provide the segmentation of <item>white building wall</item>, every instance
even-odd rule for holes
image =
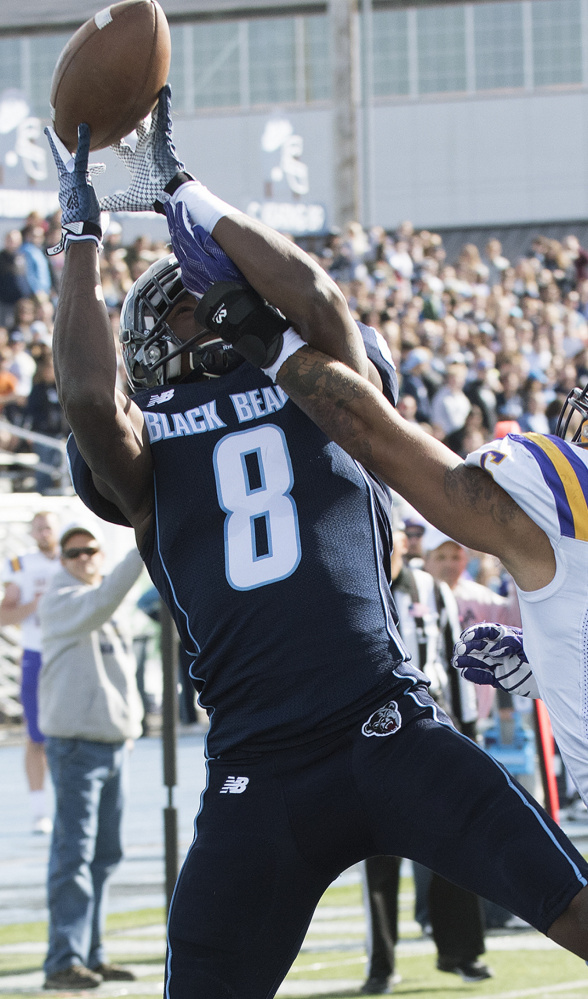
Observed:
[[[374,217],[388,227],[407,217],[417,225],[429,227],[584,219],[588,217],[588,93],[577,93],[523,96],[515,98],[477,99],[383,107],[375,110],[377,155],[375,165]]]

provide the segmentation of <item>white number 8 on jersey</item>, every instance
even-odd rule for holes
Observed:
[[[293,483],[291,462],[285,438],[280,428],[270,424],[228,435],[218,441],[213,458],[219,504],[227,514],[225,522],[225,571],[228,582],[234,589],[243,590],[259,587],[285,578],[295,571],[301,556],[297,509],[290,493]]]

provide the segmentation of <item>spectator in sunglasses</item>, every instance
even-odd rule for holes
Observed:
[[[115,616],[123,600],[140,575],[143,563],[134,547],[109,575],[103,575],[105,552],[94,528],[73,524],[60,537],[61,568],[57,571],[39,606],[43,653],[39,690],[40,726],[46,737],[46,753],[55,792],[56,810],[48,873],[49,942],[45,963],[46,989],[90,989],[110,980],[130,980],[135,976],[127,969],[107,962],[101,938],[104,917],[106,882],[122,858],[121,829],[130,741],[141,735],[142,704],[135,680],[136,667],[130,644]]]

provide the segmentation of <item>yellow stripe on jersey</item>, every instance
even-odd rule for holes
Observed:
[[[18,572],[22,569],[20,557],[12,557],[10,560],[10,564],[13,572]]]
[[[588,504],[576,472],[570,462],[557,445],[544,435],[535,433],[528,433],[523,436],[531,441],[545,453],[550,460],[561,482],[574,524],[574,537],[579,540],[588,541]]]

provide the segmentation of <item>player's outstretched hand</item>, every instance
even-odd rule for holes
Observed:
[[[231,281],[246,285],[246,280],[240,271],[209,233],[200,226],[192,224],[189,214],[183,201],[179,200],[174,206],[170,200],[165,207],[172,248],[180,264],[182,281],[186,289],[196,296],[201,297],[216,281]]]
[[[131,175],[131,182],[127,190],[101,199],[100,203],[103,210],[112,211],[128,211],[132,212],[152,210],[157,202],[164,200],[164,188],[175,175],[184,171],[184,165],[177,156],[172,136],[171,97],[171,88],[167,83],[160,92],[157,105],[151,116],[139,124],[136,129],[138,138],[135,150],[123,138],[111,147],[126,166]]]
[[[62,215],[62,236],[59,244],[47,250],[48,254],[53,255],[63,250],[66,242],[92,240],[100,246],[101,237],[100,206],[92,182],[92,174],[98,174],[105,169],[103,164],[88,165],[88,160],[90,145],[90,127],[86,124],[80,124],[78,128],[78,146],[75,154],[71,154],[52,128],[48,126],[45,131],[58,172],[59,182],[59,199]]]
[[[505,625],[484,623],[472,626],[464,631],[455,645],[451,664],[459,670],[464,678],[478,684],[488,684],[514,694],[536,698],[540,697],[538,688],[522,644],[522,629]]]

